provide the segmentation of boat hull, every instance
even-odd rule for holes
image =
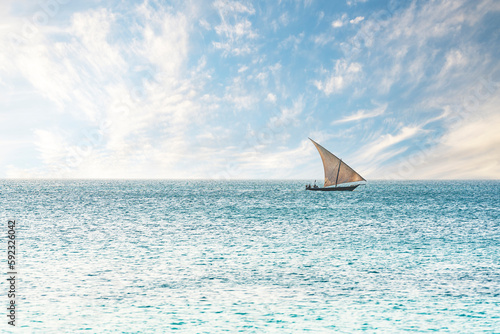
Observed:
[[[344,186],[332,187],[326,187],[322,188],[318,187],[318,188],[311,187],[307,187],[306,190],[315,191],[352,191],[359,186],[359,184],[357,185]]]

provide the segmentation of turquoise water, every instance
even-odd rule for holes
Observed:
[[[0,181],[0,199],[3,220],[17,218],[19,273],[18,324],[24,332],[157,332],[202,333],[239,332],[294,333],[298,332],[329,333],[376,332],[380,333],[409,332],[491,333],[500,331],[500,181],[372,182],[354,192],[306,192],[302,181],[7,181]],[[1,330],[8,330],[3,315]],[[3,279],[1,289],[8,289]]]

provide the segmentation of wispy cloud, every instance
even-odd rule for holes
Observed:
[[[447,52],[445,62],[441,70],[440,76],[444,76],[448,74],[449,71],[453,70],[457,70],[457,68],[463,67],[467,65],[469,61],[468,57],[465,55],[463,51],[456,49]]]
[[[304,37],[304,33],[303,32],[299,34],[295,36],[296,35],[292,35],[287,38],[280,43],[280,47],[285,48],[292,48],[296,50],[298,49],[299,44],[303,41]]]
[[[334,35],[330,33],[322,33],[322,34],[311,37],[311,38],[315,44],[322,46],[326,45],[334,41],[335,39]]]
[[[344,49],[346,58],[355,61],[369,55],[378,55],[366,63],[362,63],[364,71],[372,73],[364,86],[394,101],[404,100],[413,103],[411,111],[413,122],[408,122],[410,112],[400,112],[393,116],[403,121],[395,124],[418,124],[392,127],[389,132],[362,148],[358,156],[374,165],[373,175],[396,169],[395,158],[405,161],[416,152],[424,152],[425,160],[433,163],[437,168],[432,168],[426,163],[421,163],[410,173],[399,177],[459,177],[471,176],[470,167],[475,165],[471,155],[458,153],[460,145],[450,145],[449,138],[460,135],[445,121],[452,118],[453,110],[463,110],[474,101],[474,116],[490,118],[478,105],[499,92],[484,78],[487,74],[498,70],[498,66],[492,61],[491,54],[478,52],[485,47],[479,44],[474,26],[485,16],[499,10],[494,1],[485,0],[480,2],[462,1],[444,1],[425,3],[414,2],[405,6],[381,19],[374,15],[359,22],[359,30]],[[476,146],[476,162],[484,161],[485,170],[492,171],[491,157],[480,148],[488,146],[487,142],[496,142],[495,136],[490,133],[491,141],[481,136],[481,140],[471,140]],[[332,123],[337,124],[366,117],[370,113],[360,111]],[[424,138],[424,132],[433,138],[434,142],[431,146],[422,149],[419,144]],[[489,127],[484,123],[475,121],[477,132],[481,127],[489,134]],[[449,13],[444,19],[438,15],[443,11]],[[431,159],[430,151],[440,152]],[[460,35],[460,43],[453,42]],[[460,168],[452,168],[453,163]],[[449,168],[449,175],[444,171]]]
[[[40,93],[48,96],[65,110],[69,104],[75,104],[71,112],[82,117],[77,111],[84,111],[86,126],[81,128],[80,133],[62,132],[52,129],[35,129],[37,148],[42,167],[31,170],[10,170],[10,176],[31,174],[40,176],[75,177],[124,177],[135,173],[128,165],[133,163],[137,171],[156,170],[161,176],[161,168],[166,167],[172,174],[172,166],[186,158],[184,154],[190,144],[185,143],[184,133],[191,125],[203,119],[203,114],[199,112],[199,89],[205,80],[203,63],[187,74],[182,70],[186,68],[188,26],[186,17],[181,14],[155,10],[144,4],[137,7],[137,39],[131,39],[128,44],[115,44],[110,39],[115,15],[107,10],[92,10],[75,14],[72,18],[70,28],[59,32],[67,36],[67,41],[58,43],[52,49],[49,34],[31,41],[29,48],[37,47],[43,53],[32,53],[21,44],[18,48],[22,55],[14,66],[21,69],[24,63],[33,65],[36,71],[20,72],[23,76],[29,79]],[[128,79],[132,74],[143,78],[131,86]],[[129,67],[126,63],[139,65]]]
[[[378,170],[374,174],[380,177],[402,179],[500,179],[500,133],[497,129],[500,120],[500,116],[496,111],[500,98],[496,96],[478,105],[476,111],[482,116],[472,115],[464,115],[463,119],[454,124],[434,145],[418,145],[419,149],[408,156],[400,159],[397,163],[382,170]]]
[[[369,0],[347,0],[346,2],[348,6],[353,6],[358,4],[359,3],[364,3],[368,1]]]
[[[275,103],[277,99],[275,94],[269,93],[266,98],[266,101],[273,103]]]
[[[384,105],[379,107],[371,110],[359,110],[355,113],[347,116],[339,120],[334,121],[331,123],[332,125],[337,124],[350,122],[362,120],[363,119],[376,117],[381,115],[384,114],[387,108],[387,104]]]
[[[254,8],[250,5],[246,5],[240,2],[234,1],[221,1],[217,0],[213,5],[218,10],[221,21],[215,28],[216,33],[220,36],[221,40],[220,42],[213,42],[214,48],[223,50],[227,53],[231,53],[235,55],[242,55],[251,53],[255,51],[254,47],[249,42],[257,38],[258,34],[253,29],[252,24],[247,18],[241,15],[253,15],[255,12]]]
[[[500,124],[500,115],[497,113],[489,113],[487,117],[477,119],[464,123],[448,132],[440,141],[439,145],[423,159],[415,164],[415,169],[410,176],[414,178],[422,178],[426,179],[433,178],[462,179],[460,178],[477,179],[500,179],[500,133],[497,129],[497,124]]]
[[[293,107],[289,108],[283,107],[279,116],[273,117],[270,119],[268,124],[270,128],[283,128],[292,126],[298,124],[298,116],[302,113],[304,106],[303,99],[304,98],[300,97],[293,102]]]
[[[352,24],[357,24],[364,20],[364,17],[363,16],[359,16],[355,18],[350,20],[349,22]]]
[[[256,10],[252,7],[254,6],[244,4],[243,2],[226,0],[216,0],[213,4],[213,6],[219,10],[220,12],[227,13],[241,13],[254,14]]]
[[[402,142],[407,140],[419,134],[422,130],[420,126],[405,126],[395,135],[389,133],[381,136],[380,138],[361,148],[358,156],[358,160],[368,162],[366,163],[375,164],[381,161],[384,161],[404,151],[400,149],[394,150],[387,152],[387,150]]]
[[[335,28],[341,28],[346,23],[347,19],[347,14],[345,13],[338,19],[333,21],[332,23],[332,27]]]
[[[331,72],[329,71],[323,71],[323,75],[326,75],[326,79],[322,80],[315,80],[314,84],[318,90],[323,91],[327,95],[335,94],[340,92],[347,86],[358,79],[361,72],[362,68],[361,64],[356,62],[350,63],[344,59],[341,59],[336,61],[334,68]]]
[[[303,139],[296,147],[289,149],[282,149],[279,151],[267,152],[256,150],[251,150],[240,153],[236,155],[236,160],[242,164],[238,171],[242,175],[246,175],[250,178],[261,178],[263,174],[267,174],[271,178],[281,179],[286,178],[292,178],[296,179],[310,174],[297,173],[296,165],[304,165],[307,161],[304,160],[300,161],[299,157],[308,157],[314,154],[313,148],[308,139]],[[319,171],[320,164],[317,165]]]

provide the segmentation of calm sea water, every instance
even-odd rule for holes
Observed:
[[[246,332],[293,333],[305,331],[327,333],[431,331],[457,333],[500,332],[500,181],[372,182],[354,192],[306,192],[302,181],[0,181],[0,200],[5,233],[7,218],[17,218],[19,278],[18,287],[18,326],[23,332],[64,333],[85,330],[89,332],[170,332],[195,333]],[[2,298],[7,306],[6,280],[2,279]],[[4,310],[1,330],[9,330]],[[4,275],[8,266],[3,259]]]

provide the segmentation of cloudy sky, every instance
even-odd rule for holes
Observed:
[[[0,4],[0,178],[262,178],[322,179],[323,172],[320,157],[308,137],[312,138],[343,159],[367,179],[500,178],[500,2],[495,0],[456,0],[424,1],[383,0],[181,1],[72,1],[64,0],[19,1],[3,0]]]

